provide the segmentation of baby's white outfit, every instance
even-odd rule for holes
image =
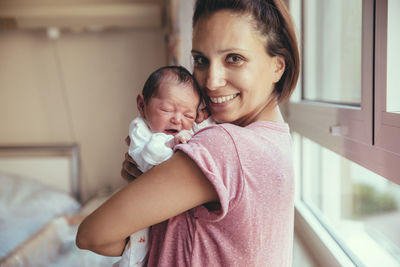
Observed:
[[[137,117],[130,123],[129,130],[129,136],[131,141],[128,152],[137,164],[138,168],[143,172],[146,172],[154,166],[159,164],[169,159],[173,154],[173,149],[167,146],[166,143],[174,139],[174,136],[163,133],[154,133],[150,131],[143,117]],[[142,266],[148,251],[148,244],[149,228],[146,228],[138,232],[131,234],[129,243],[126,246],[120,261],[113,266],[120,266],[118,267]],[[199,124],[194,123],[191,130],[189,130],[190,136],[199,130],[216,124],[210,117]]]

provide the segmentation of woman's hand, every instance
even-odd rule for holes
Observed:
[[[137,167],[136,163],[128,153],[125,153],[125,159],[122,164],[121,176],[127,181],[130,182],[132,181],[141,175],[142,173]],[[130,144],[130,139],[128,135],[125,140],[125,141],[129,147]]]

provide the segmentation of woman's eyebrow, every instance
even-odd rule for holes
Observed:
[[[235,52],[236,51],[247,51],[246,49],[238,48],[234,47],[236,48],[229,48],[221,50],[216,51],[219,53]]]
[[[191,52],[192,53],[202,54],[202,52],[195,50],[192,49]]]
[[[247,50],[242,48],[238,48],[234,47],[235,48],[229,48],[221,50],[218,50],[217,53],[220,54],[226,53],[229,52],[242,51],[244,52],[249,50]],[[191,50],[191,53],[201,54],[203,53],[197,50]]]

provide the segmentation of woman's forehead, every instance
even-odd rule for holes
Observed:
[[[259,46],[261,43],[264,48],[264,38],[255,30],[252,18],[248,14],[236,13],[224,10],[215,13],[210,16],[200,18],[195,27],[193,33],[193,43],[192,45],[194,52],[198,51],[200,52],[213,50],[217,51],[234,50],[246,50],[251,49],[254,45]]]

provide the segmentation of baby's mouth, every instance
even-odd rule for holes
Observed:
[[[176,135],[179,131],[175,129],[166,129],[164,132],[167,134],[172,135]]]

